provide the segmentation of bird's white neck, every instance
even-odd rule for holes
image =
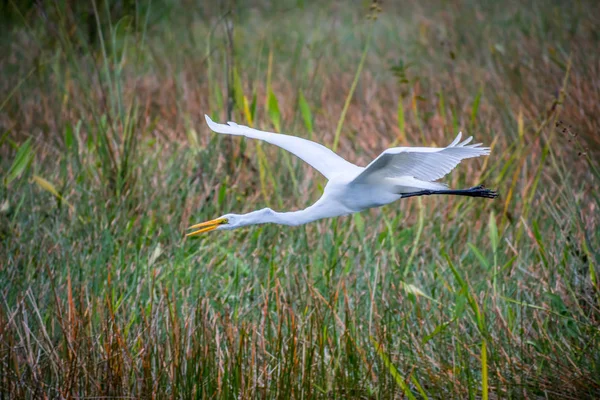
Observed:
[[[240,226],[245,225],[252,225],[257,224],[272,223],[292,226],[296,226],[308,223],[324,218],[333,217],[348,214],[344,210],[332,209],[318,202],[313,205],[305,209],[291,212],[277,212],[269,208],[259,210],[243,215],[244,219]]]
[[[270,223],[294,226],[305,224],[324,217],[317,216],[313,213],[306,212],[309,209],[290,212],[277,212],[269,208],[258,210],[244,215],[243,225],[250,225]]]

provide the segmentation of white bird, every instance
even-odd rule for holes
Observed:
[[[328,179],[323,195],[312,205],[302,210],[287,212],[277,212],[267,208],[244,214],[226,214],[213,220],[191,226],[187,237],[214,230],[228,230],[250,225],[269,223],[295,226],[326,218],[346,215],[394,202],[402,198],[439,194],[489,198],[494,198],[498,196],[496,192],[479,186],[461,190],[449,190],[445,184],[434,182],[451,172],[464,159],[488,155],[491,149],[477,144],[469,145],[473,137],[461,142],[461,132],[450,145],[444,148],[420,147],[397,147],[388,149],[365,167],[360,167],[345,160],[323,145],[298,137],[262,131],[230,122],[226,125],[216,123],[205,115],[208,125],[213,132],[262,140],[289,151],[316,169]]]

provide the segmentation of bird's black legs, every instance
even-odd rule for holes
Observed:
[[[401,194],[401,198],[405,198],[417,196],[438,195],[453,195],[475,197],[491,198],[492,199],[498,197],[498,193],[492,190],[485,188],[481,185],[467,189],[451,190],[423,190],[423,191]]]

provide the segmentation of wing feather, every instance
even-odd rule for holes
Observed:
[[[362,183],[402,176],[409,176],[421,180],[430,182],[441,178],[453,170],[462,160],[490,154],[490,148],[478,144],[468,145],[474,138],[470,137],[460,143],[463,133],[459,133],[455,139],[448,147],[442,148],[410,147],[400,147],[387,149],[366,167],[364,171],[355,178],[354,183]]]
[[[275,133],[262,131],[245,126],[239,125],[233,122],[228,122],[228,125],[216,123],[207,115],[205,115],[206,121],[211,130],[217,133],[248,137],[249,138],[261,140],[277,146],[295,155],[316,169],[328,179],[337,174],[354,170],[360,170],[359,167],[347,161],[326,147],[322,145],[312,141],[298,137]]]

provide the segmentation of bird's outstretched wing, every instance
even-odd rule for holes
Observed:
[[[490,147],[481,147],[481,144],[467,145],[471,142],[472,137],[460,142],[463,133],[459,133],[454,141],[447,148],[407,147],[399,147],[387,149],[373,161],[354,179],[353,183],[372,183],[389,178],[408,176],[424,181],[434,181],[441,178],[450,172],[464,159],[482,156],[490,154]]]
[[[262,131],[237,124],[229,121],[227,125],[216,123],[207,115],[205,115],[207,123],[211,130],[217,133],[243,136],[268,142],[288,151],[303,160],[329,179],[336,174],[355,170],[359,170],[359,167],[343,159],[331,150],[320,144],[298,137]]]

